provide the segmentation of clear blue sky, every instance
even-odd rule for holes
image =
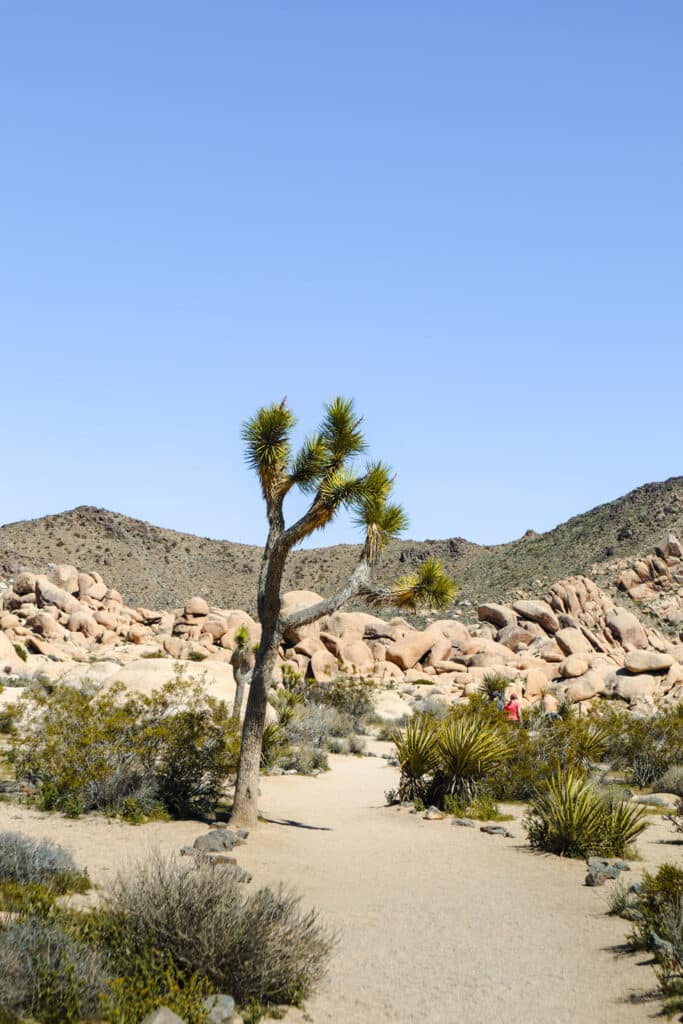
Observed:
[[[374,452],[394,465],[415,538],[462,535],[485,544],[510,539],[531,527],[540,530],[646,482],[682,473],[683,7],[680,0],[549,3],[545,0],[258,2],[0,0],[0,381],[2,428],[0,523],[92,503],[196,534],[260,543],[265,530],[258,489],[242,462],[239,425],[258,406],[287,395],[305,431],[315,426],[323,401],[336,393],[355,396]],[[354,539],[352,527],[340,523],[325,540]]]

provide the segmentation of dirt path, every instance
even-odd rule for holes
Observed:
[[[317,1024],[493,1024],[638,1024],[655,1019],[658,1003],[632,1004],[628,994],[653,988],[654,976],[649,967],[638,967],[638,958],[616,956],[612,949],[624,941],[627,925],[606,915],[602,891],[583,887],[584,865],[530,853],[518,823],[509,825],[517,839],[503,839],[383,807],[383,792],[396,784],[396,772],[378,758],[332,757],[333,771],[317,778],[269,777],[262,780],[262,810],[268,820],[238,853],[238,860],[253,872],[255,883],[288,882],[301,892],[307,905],[315,905],[341,936],[326,984],[307,1007],[308,1019]],[[99,884],[151,846],[175,852],[202,828],[187,822],[132,827],[93,817],[72,822],[0,803],[0,829],[11,828],[56,839],[71,849]],[[645,862],[681,859],[680,847],[661,844],[667,827],[655,824],[641,844]],[[293,1011],[289,1021],[307,1019]]]

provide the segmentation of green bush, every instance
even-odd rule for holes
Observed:
[[[28,657],[26,649],[20,644],[16,643],[12,646],[14,646],[14,650],[18,657],[24,662],[26,662]]]
[[[145,951],[130,961],[118,964],[123,973],[110,981],[100,998],[101,1014],[111,1024],[128,1024],[140,1021],[159,1007],[166,1007],[175,1013],[186,1024],[211,1024],[204,1000],[215,992],[208,979],[199,973],[187,976],[180,970],[168,954],[157,951]]]
[[[578,769],[572,768],[565,771],[560,771],[538,789],[530,805],[525,824],[532,847],[563,856],[575,857],[600,856],[624,856],[637,838],[647,826],[644,809],[611,796],[604,797],[589,783]]]
[[[683,765],[673,765],[658,779],[654,786],[657,791],[675,794],[683,799]]]
[[[645,788],[651,786],[666,773],[671,766],[683,764],[683,703],[679,702],[646,719],[620,711],[603,711],[600,717],[610,737],[605,756],[614,767],[623,768],[630,772],[634,785]]]
[[[655,954],[657,976],[662,994],[666,999],[665,1012],[670,1014],[683,1012],[683,868],[670,864],[663,864],[654,875],[645,873],[638,891],[628,905],[629,917],[634,923],[629,942],[633,950],[649,950]]]
[[[400,801],[422,799],[428,779],[436,768],[436,732],[433,720],[417,714],[406,725],[404,730],[397,734],[394,740],[401,774],[398,795]]]
[[[232,721],[225,704],[207,696],[201,685],[182,678],[180,673],[175,680],[149,696],[126,694],[121,687],[95,694],[68,686],[58,687],[48,696],[31,692],[24,700],[24,711],[15,737],[14,756],[17,778],[27,779],[37,787],[39,805],[46,810],[58,809],[73,817],[93,809],[128,816],[133,820],[158,813],[161,807],[174,816],[204,816],[214,808],[227,776],[236,769],[239,746],[238,724]]]
[[[185,866],[172,859],[153,858],[133,871],[118,878],[111,898],[98,913],[98,937],[124,967],[129,958],[143,959],[162,949],[185,977],[204,976],[216,991],[229,991],[240,1004],[253,999],[266,1003],[299,1003],[311,993],[325,973],[326,962],[334,942],[313,911],[302,912],[298,897],[286,891],[264,888],[252,892],[212,865]]]

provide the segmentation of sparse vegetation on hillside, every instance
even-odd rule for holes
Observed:
[[[90,570],[98,570],[134,606],[170,608],[179,606],[201,581],[201,593],[217,606],[243,608],[253,614],[262,548],[179,533],[102,509],[84,506],[58,515],[0,526],[0,576],[26,565],[39,569],[49,562],[68,562]],[[651,551],[669,528],[683,535],[683,476],[658,483],[646,484],[622,497],[576,516],[545,534],[531,534],[507,544],[483,547],[459,538],[422,541],[399,540],[389,543],[377,578],[382,583],[429,557],[438,558],[447,573],[459,579],[461,600],[473,603],[503,599],[520,589],[538,593],[555,580],[574,573],[590,573],[591,566]],[[358,544],[294,551],[283,575],[283,589],[329,590],[346,578],[358,559]],[[602,585],[611,584],[611,576],[602,579],[599,571],[593,574]]]

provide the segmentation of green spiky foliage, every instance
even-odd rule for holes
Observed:
[[[413,610],[421,606],[437,610],[449,605],[457,592],[457,585],[444,571],[436,559],[427,559],[420,566],[417,572],[405,575],[396,581],[390,591],[390,603],[402,610]]]
[[[422,796],[426,777],[432,773],[436,765],[436,732],[434,722],[424,716],[415,716],[407,724],[404,730],[396,734],[394,741],[401,774],[399,786],[399,797],[401,801],[412,800]]]
[[[457,795],[469,803],[475,798],[479,783],[485,778],[500,770],[511,754],[511,743],[506,729],[491,719],[472,714],[472,716],[447,717],[440,725],[436,743],[436,760],[437,768],[433,785],[435,799],[441,802],[446,794]]]
[[[571,768],[558,772],[539,789],[531,803],[525,823],[531,845],[536,848],[563,856],[575,857],[600,856],[623,856],[647,826],[644,808],[610,796],[604,797],[588,782],[579,768]]]

